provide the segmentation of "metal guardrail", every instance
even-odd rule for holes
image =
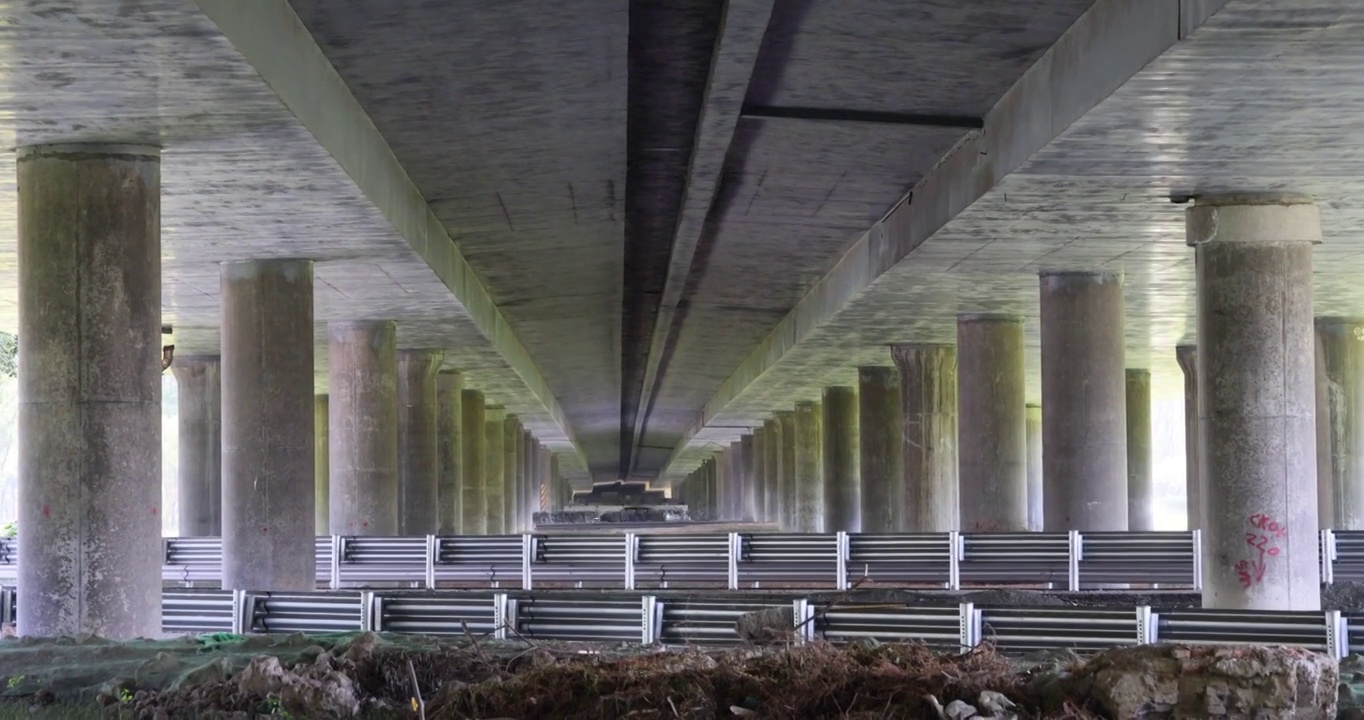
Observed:
[[[168,632],[205,632],[230,627],[240,632],[339,632],[363,630],[449,635],[521,636],[539,640],[630,642],[715,646],[740,643],[735,622],[745,613],[773,606],[791,607],[793,637],[843,643],[859,641],[918,642],[947,649],[966,648],[988,641],[1007,654],[1063,648],[1084,652],[1156,642],[1295,645],[1339,657],[1363,649],[1364,619],[1327,612],[1226,611],[1193,609],[1154,614],[1149,607],[1107,608],[978,606],[970,604],[914,606],[901,604],[819,605],[799,596],[760,598],[691,595],[675,597],[627,593],[606,595],[565,592],[512,593],[377,591],[354,592],[274,593],[168,590],[163,623]]]
[[[1009,586],[1061,588],[1076,591],[1121,583],[1201,590],[1201,537],[1195,532],[1073,532],[1065,533],[809,534],[760,533],[549,535],[373,537],[320,536],[316,541],[318,587],[336,589],[385,586],[432,589],[453,586],[527,590],[541,583],[553,586],[634,588],[638,587],[845,588],[856,582],[956,589]],[[189,587],[213,587],[219,583],[222,555],[220,538],[168,538],[164,542],[163,582]],[[1322,582],[1364,582],[1364,531],[1321,531]],[[17,541],[0,537],[0,581],[17,579]]]

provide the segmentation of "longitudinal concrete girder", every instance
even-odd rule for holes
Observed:
[[[369,200],[426,263],[462,307],[469,320],[522,381],[550,419],[553,428],[537,428],[562,454],[571,448],[576,468],[587,465],[564,412],[530,355],[447,231],[359,102],[317,44],[287,0],[196,0],[196,4],[277,95],[280,101],[315,138]]]
[[[629,425],[629,444],[622,447],[622,469],[627,472],[636,469],[661,365],[668,352],[676,325],[685,320],[678,312],[707,217],[713,204],[765,33],[772,14],[774,0],[733,0],[725,3],[692,149],[688,173],[669,257],[666,276],[650,338],[643,381],[632,417],[622,417]]]
[[[688,429],[668,465],[667,476],[684,473],[699,461],[700,443],[693,440],[710,428],[746,423],[817,386],[852,383],[856,364],[883,364],[885,344],[947,341],[958,304],[989,312],[1022,310],[1026,318],[1036,318],[1036,302],[1013,288],[999,293],[1005,279],[1025,292],[1032,289],[1026,274],[1051,265],[1050,253],[1075,241],[1073,226],[1058,220],[1057,233],[1065,226],[1071,235],[1039,249],[1012,246],[1013,234],[997,235],[1021,217],[1011,185],[1033,189],[1037,157],[1065,137],[1068,130],[1104,104],[1113,93],[1141,76],[1142,70],[1171,51],[1227,4],[1221,1],[1138,3],[1102,0],[1093,4],[984,115],[981,131],[971,132],[851,247],[729,376]],[[1036,189],[1024,201],[1059,212],[1059,196]],[[1191,317],[1193,303],[1181,298],[1173,312]],[[1131,237],[1129,249],[1146,238]],[[1045,216],[1028,226],[1034,233]],[[1055,260],[1070,262],[1064,251]],[[1036,341],[1029,337],[1032,358]]]

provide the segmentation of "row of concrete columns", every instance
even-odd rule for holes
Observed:
[[[1126,368],[1123,283],[1117,272],[1043,272],[1040,277],[1042,404],[1025,404],[1023,328],[1019,318],[996,315],[959,315],[956,345],[912,344],[892,347],[895,368],[861,367],[855,401],[853,388],[827,388],[820,402],[801,402],[754,430],[754,443],[763,450],[755,518],[794,531],[895,531],[1150,530],[1153,526],[1149,370]],[[1205,606],[1315,610],[1319,606],[1318,526],[1355,527],[1364,520],[1364,393],[1362,389],[1364,322],[1334,318],[1312,321],[1311,245],[1321,240],[1317,207],[1304,198],[1280,195],[1203,198],[1187,211],[1187,243],[1196,249],[1197,343],[1175,351],[1185,373],[1190,526],[1203,529]],[[682,483],[707,515],[741,519],[740,508],[712,501],[713,460]]]
[[[177,357],[173,368],[180,386],[180,523],[184,534],[223,536],[223,587],[258,590],[306,590],[315,587],[314,537],[318,533],[365,535],[506,531],[528,528],[537,490],[553,467],[547,451],[500,409],[486,409],[482,393],[461,387],[459,374],[440,372],[440,351],[398,351],[392,321],[338,322],[328,326],[330,396],[314,397],[313,267],[307,259],[228,262],[221,266],[221,357]],[[20,317],[20,526],[19,632],[34,635],[89,633],[115,638],[159,635],[161,614],[161,279],[159,151],[143,146],[50,145],[24,148],[18,153]]]

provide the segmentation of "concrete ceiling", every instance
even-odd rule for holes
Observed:
[[[1364,247],[1352,203],[1364,176],[1361,12],[1342,0],[934,0],[903,6],[867,0],[600,0],[572,4],[351,0],[0,0],[0,132],[11,145],[58,141],[152,141],[163,153],[164,304],[183,352],[212,352],[217,344],[219,261],[265,257],[315,258],[319,387],[325,387],[325,321],[352,318],[396,318],[402,347],[433,347],[558,451],[572,477],[677,476],[763,418],[830,385],[852,385],[858,364],[887,365],[890,342],[952,341],[956,312],[1012,311],[1026,320],[1032,400],[1037,398],[1037,270],[1115,268],[1126,273],[1128,365],[1152,367],[1158,392],[1179,380],[1172,347],[1192,332],[1192,252],[1183,246],[1182,211],[1170,194],[1290,188],[1320,199],[1327,241],[1318,251],[1317,296],[1320,313],[1361,313]],[[0,327],[16,326],[13,157],[3,156],[0,187]]]

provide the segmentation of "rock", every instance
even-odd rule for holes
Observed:
[[[281,692],[281,703],[286,710],[299,717],[320,717],[333,718],[354,717],[360,713],[360,702],[356,695],[354,685],[348,676],[338,672],[331,672],[317,679],[291,677]]]
[[[135,674],[137,687],[159,689],[167,685],[182,672],[182,662],[176,657],[164,652],[159,652],[156,656],[140,665]]]
[[[1338,672],[1335,660],[1300,648],[1151,645],[1109,650],[1097,656],[1075,674],[1075,680],[1087,688],[1087,694],[1108,717],[1153,719],[1162,718],[1253,717],[1262,720],[1334,717],[1336,713]]]
[[[1018,706],[1006,696],[996,691],[986,690],[980,693],[977,704],[982,712],[1002,717],[1012,714]]]
[[[946,706],[942,712],[943,720],[967,720],[978,717],[977,709],[973,706],[961,700],[953,700]]]
[[[171,691],[189,690],[223,682],[229,679],[231,675],[231,666],[227,658],[217,658],[207,664],[193,668],[175,680],[170,687]]]
[[[131,699],[135,684],[134,679],[123,677],[111,679],[101,684],[96,693],[96,699],[99,704],[106,706],[118,704]]]
[[[352,662],[359,663],[369,659],[375,649],[381,642],[381,638],[374,632],[362,632],[337,647],[335,653]]]
[[[742,640],[756,644],[764,644],[791,639],[794,635],[794,608],[790,605],[769,607],[743,614],[736,620],[736,632]]]
[[[238,689],[244,694],[250,696],[265,696],[277,693],[282,689],[285,684],[286,672],[277,657],[271,656],[257,656],[250,661],[238,677]]]
[[[1341,710],[1336,716],[1336,720],[1364,720],[1364,708],[1356,707],[1351,707]]]

